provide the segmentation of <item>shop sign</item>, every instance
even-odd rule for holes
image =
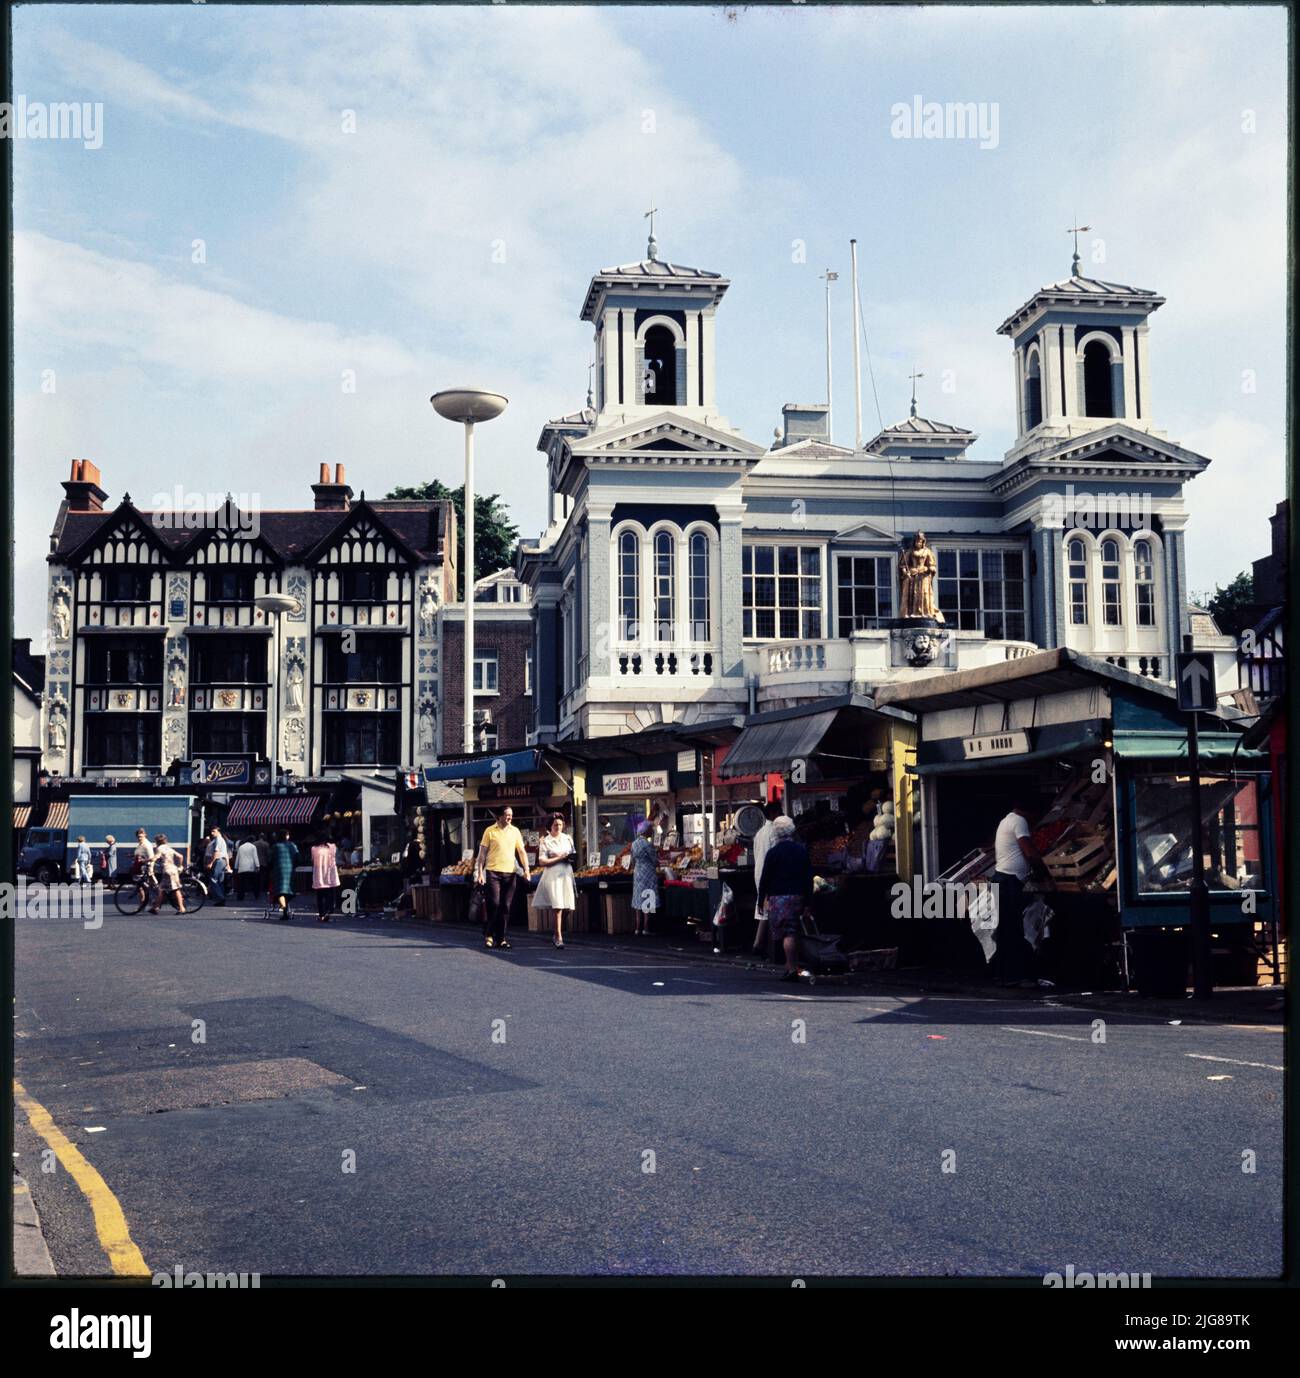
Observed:
[[[529,784],[487,785],[478,787],[477,796],[478,801],[508,801],[514,799],[548,798],[552,793],[552,785],[548,782],[543,781]]]
[[[602,776],[601,794],[605,796],[640,796],[667,793],[669,789],[668,770],[633,772]]]
[[[982,759],[1024,754],[1029,751],[1028,733],[1024,730],[1016,730],[995,734],[984,734],[963,739],[963,754],[966,759]]]
[[[244,786],[251,783],[252,763],[251,758],[210,758],[199,757],[192,760],[188,772],[188,780],[182,767],[182,783],[213,786]]]

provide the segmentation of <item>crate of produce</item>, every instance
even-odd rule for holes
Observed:
[[[1108,839],[1099,835],[1077,835],[1059,845],[1043,857],[1044,864],[1056,881],[1076,881],[1090,876],[1111,860]]]

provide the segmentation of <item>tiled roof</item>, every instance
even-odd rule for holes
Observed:
[[[287,562],[299,559],[337,528],[345,514],[340,510],[269,510],[259,514],[259,531],[279,557]],[[442,502],[367,500],[366,504],[403,543],[422,559],[435,559],[443,532],[444,510]],[[94,512],[66,512],[51,559],[56,561],[68,556],[107,525],[117,522],[122,514],[120,508]],[[196,536],[196,528],[179,528],[171,525],[153,526],[150,511],[139,512],[170,552],[178,552]]]
[[[1015,325],[1040,302],[1062,301],[1072,305],[1084,302],[1126,304],[1157,309],[1166,300],[1154,291],[1125,284],[1088,278],[1075,274],[1068,278],[1042,287],[998,327],[997,334],[1010,334]]]
[[[904,420],[883,429],[875,439],[885,436],[917,436],[921,435],[941,437],[945,436],[974,438],[974,433],[961,427],[916,416],[911,416]]]
[[[722,274],[674,263],[655,257],[648,257],[642,261],[602,269],[592,278],[580,315],[580,319],[591,319],[595,304],[603,290],[610,286],[628,285],[639,287],[644,284],[664,286],[681,284],[689,288],[699,285],[708,287],[712,293],[712,298],[715,302],[730,284]]]

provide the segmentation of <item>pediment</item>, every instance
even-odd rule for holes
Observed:
[[[895,533],[865,519],[835,533],[834,539],[836,543],[861,540],[879,541],[894,545],[898,544],[899,538]]]
[[[1073,437],[1052,448],[1031,456],[1031,463],[1042,464],[1105,462],[1107,454],[1113,454],[1123,462],[1157,463],[1163,460],[1199,471],[1209,465],[1210,459],[1164,438],[1117,422],[1113,425]]]
[[[678,413],[666,411],[592,433],[572,443],[572,453],[589,458],[642,455],[653,456],[746,459],[758,458],[763,452],[763,448],[735,434],[702,423]]]

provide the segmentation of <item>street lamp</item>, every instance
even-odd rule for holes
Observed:
[[[283,615],[296,609],[299,600],[285,593],[268,593],[255,597],[254,604],[270,618],[274,618],[276,635],[275,640],[276,662],[278,667],[282,664],[281,638],[281,624]],[[279,754],[280,698],[280,675],[277,667],[273,692],[273,712],[271,749],[268,753],[272,769],[272,789],[275,789],[277,780],[281,778]]]
[[[474,531],[473,436],[475,423],[492,419],[500,415],[507,406],[507,399],[499,394],[475,389],[448,389],[434,394],[430,400],[436,412],[444,418],[465,425],[464,542],[463,564],[465,593],[464,600],[463,668],[464,674],[464,714],[463,749],[467,756],[473,754],[473,687]]]

